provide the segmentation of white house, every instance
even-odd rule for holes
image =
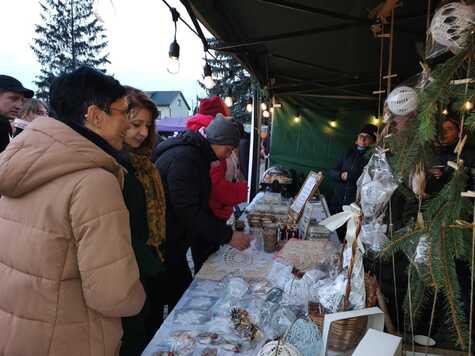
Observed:
[[[159,117],[185,117],[189,116],[190,112],[190,107],[181,91],[147,91],[146,93],[152,100],[156,105],[159,112]]]

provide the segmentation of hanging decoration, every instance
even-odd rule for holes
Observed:
[[[387,102],[389,110],[395,115],[404,116],[416,110],[418,103],[417,93],[414,89],[407,86],[399,86],[392,91],[387,98]]]
[[[469,6],[459,2],[451,2],[440,7],[434,14],[430,27],[430,34],[435,42],[445,47],[454,53],[457,53],[462,50],[466,42],[469,27],[474,25],[475,15],[473,6]]]

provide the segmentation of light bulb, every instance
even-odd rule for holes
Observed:
[[[445,108],[442,112],[443,115],[447,116],[448,114],[448,110],[446,109]]]
[[[464,104],[464,106],[465,110],[469,111],[473,109],[473,103],[470,101],[466,101]]]
[[[262,102],[260,106],[262,111],[268,110],[267,109],[267,104],[264,102]]]
[[[374,116],[372,116],[372,124],[376,125],[377,127],[380,123],[380,119],[378,117]]]
[[[178,73],[180,69],[180,65],[179,60],[177,57],[169,57],[168,63],[167,66],[167,71],[171,74],[176,74]]]
[[[252,103],[248,103],[246,106],[246,111],[250,113],[253,111],[253,107]]]
[[[208,89],[212,89],[216,84],[211,75],[204,77],[204,84],[207,90]]]
[[[337,122],[334,120],[333,120],[329,122],[329,125],[334,128],[337,127]]]
[[[180,48],[176,40],[175,40],[170,44],[169,53],[169,58],[167,66],[167,71],[171,74],[176,74],[179,72],[180,68],[179,58]]]
[[[294,119],[293,119],[295,123],[300,123],[301,121],[301,117],[299,113],[297,113],[294,117]]]
[[[270,112],[273,113],[274,113],[274,109],[273,105],[270,109]]]
[[[264,118],[269,118],[270,116],[270,112],[268,110],[264,110],[262,114]]]
[[[231,96],[226,96],[224,101],[227,107],[231,107],[233,104],[233,100]]]

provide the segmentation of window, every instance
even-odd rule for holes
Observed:
[[[182,102],[180,98],[178,98],[177,100],[177,104],[180,108],[181,106],[181,104]]]

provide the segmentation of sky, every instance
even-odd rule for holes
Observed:
[[[133,86],[143,90],[181,90],[192,108],[196,103],[196,96],[204,96],[204,91],[199,87],[197,80],[202,79],[204,60],[203,45],[198,37],[180,21],[178,22],[177,39],[180,46],[180,72],[175,75],[169,74],[166,69],[169,45],[173,40],[173,23],[170,11],[162,0],[111,0],[96,0],[98,12],[103,19],[109,42],[108,50],[111,64],[106,67],[107,71],[124,84]],[[0,13],[0,73],[13,76],[20,80],[24,86],[34,90],[36,87],[33,82],[41,67],[30,47],[33,42],[35,25],[41,21],[39,0],[16,0],[3,3]],[[185,21],[193,27],[191,20],[179,0],[166,0],[170,5],[176,8]],[[202,27],[206,36],[210,34]]]

